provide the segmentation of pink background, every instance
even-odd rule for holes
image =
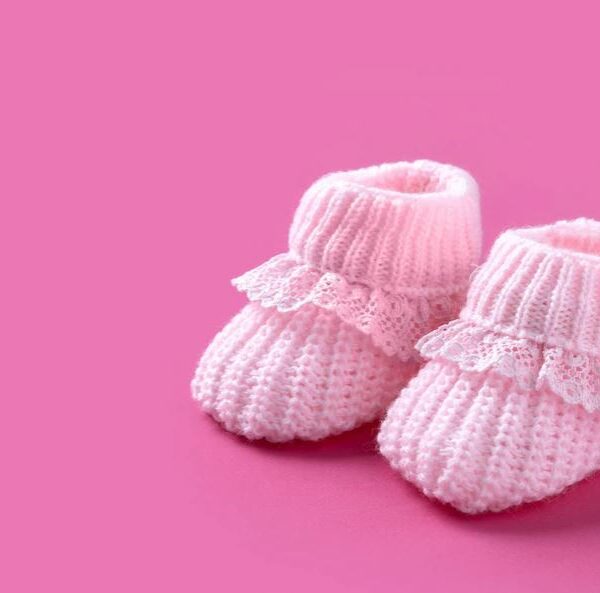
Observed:
[[[467,518],[426,500],[396,476],[374,450],[375,425],[319,444],[251,445],[223,432],[197,409],[189,397],[189,383],[196,361],[212,336],[245,301],[227,284],[230,278],[285,249],[287,228],[299,196],[312,180],[325,172],[382,162],[426,157],[465,166],[479,181],[482,188],[486,249],[501,229],[585,215],[600,218],[598,140],[600,136],[597,15],[579,4],[504,2],[494,12],[489,3],[377,3],[271,2],[27,2],[3,2],[0,11],[0,151],[3,370],[1,448],[0,590],[14,592],[190,591],[268,593],[281,591],[475,593],[598,591],[600,584],[600,479],[592,479],[555,500],[499,515]]]

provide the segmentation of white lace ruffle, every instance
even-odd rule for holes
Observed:
[[[569,403],[580,404],[588,411],[600,410],[600,358],[538,343],[526,338],[515,338],[479,327],[466,321],[455,320],[420,339],[415,348],[427,359],[442,358],[454,362],[464,371],[493,371],[503,376],[513,379],[520,388],[530,390],[548,389]]]
[[[456,316],[464,298],[463,294],[433,297],[413,296],[391,294],[385,290],[349,282],[340,275],[333,272],[322,272],[307,264],[298,263],[288,254],[280,254],[232,281],[233,285],[239,290],[246,293],[250,300],[259,302],[266,307],[274,307],[283,312],[296,310],[305,304],[310,303],[335,312],[342,320],[371,336],[375,344],[387,354],[397,356],[403,360],[418,358],[414,345],[421,336]]]

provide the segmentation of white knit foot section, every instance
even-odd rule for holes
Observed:
[[[284,313],[251,302],[216,337],[203,355],[192,383],[193,394],[205,410],[229,430],[251,439],[265,439],[277,442],[296,438],[314,440],[349,430],[380,417],[399,390],[416,371],[416,362],[402,363],[397,358],[388,356],[374,345],[371,337],[345,323],[334,313],[313,305],[305,305],[296,311]]]
[[[454,363],[434,361],[425,365],[390,408],[380,430],[378,440],[381,452],[402,475],[429,496],[450,504],[466,513],[497,511],[526,502],[538,500],[558,494],[565,488],[600,468],[600,412],[590,413],[580,406],[566,403],[563,399],[550,391],[528,392],[517,388],[514,382],[494,374],[463,372]]]

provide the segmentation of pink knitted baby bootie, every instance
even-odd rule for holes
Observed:
[[[307,190],[295,214],[289,237],[289,250],[233,281],[252,301],[214,338],[201,359],[192,384],[193,395],[207,412],[231,431],[252,439],[283,441],[295,438],[314,440],[345,431],[380,416],[401,387],[416,372],[418,356],[413,346],[418,338],[456,315],[464,301],[468,279],[480,254],[480,220],[478,190],[472,178],[460,169],[427,161],[383,165],[325,176]]]
[[[499,237],[487,262],[476,273],[460,318],[422,338],[416,347],[430,360],[391,407],[378,435],[381,452],[408,479],[429,495],[468,513],[493,511],[554,495],[600,468],[600,222],[582,219],[540,227],[508,231]]]

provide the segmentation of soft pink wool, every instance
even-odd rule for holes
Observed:
[[[459,168],[426,161],[383,165],[327,175],[311,186],[301,200],[290,231],[289,250],[234,280],[234,285],[252,300],[213,340],[200,361],[192,385],[193,394],[203,408],[228,429],[249,438],[281,441],[297,438],[315,440],[350,429],[380,416],[398,391],[416,371],[419,357],[413,346],[420,337],[455,316],[464,302],[468,279],[480,255],[480,220],[478,190],[473,178]]]
[[[423,356],[432,359],[407,386],[388,412],[378,437],[381,451],[402,474],[427,494],[469,513],[500,510],[511,506],[552,496],[600,467],[600,223],[582,219],[546,226],[505,232],[496,242],[487,262],[476,273],[460,318],[422,338],[417,346]]]

